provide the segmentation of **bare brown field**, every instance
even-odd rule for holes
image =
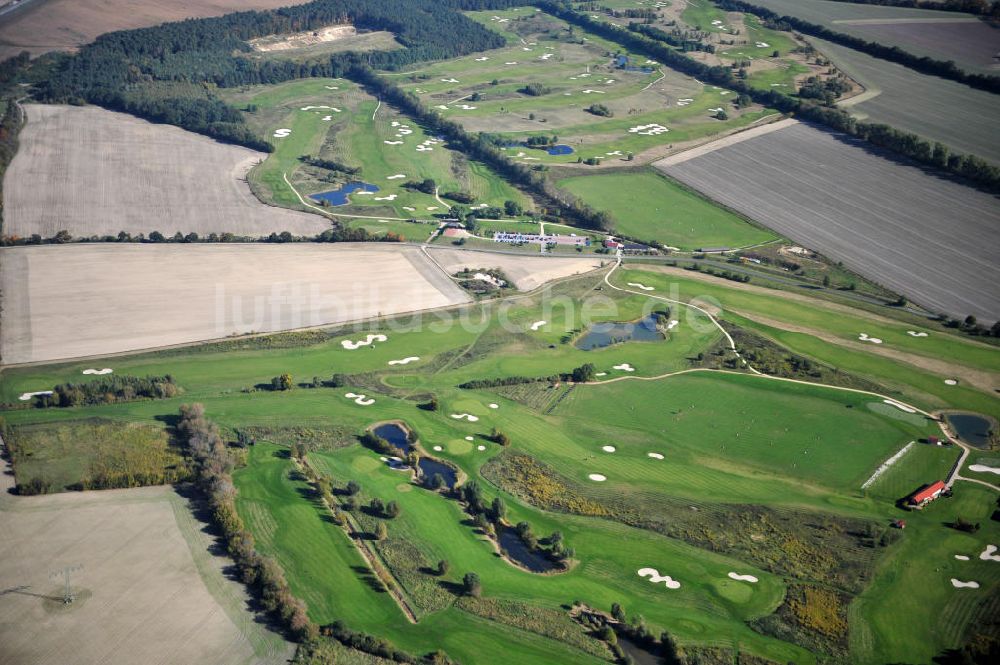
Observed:
[[[48,105],[25,105],[28,121],[20,136],[20,147],[4,179],[5,207],[4,234],[25,237],[36,233],[48,238],[64,228],[75,237],[159,232],[165,235],[194,232],[204,236],[212,232],[259,237],[286,230],[297,235],[314,235],[328,228],[330,223],[320,216],[267,206],[256,200],[243,177],[265,155],[242,147],[223,144],[172,126],[153,124],[131,116],[97,108]]]
[[[1000,211],[994,197],[928,173],[917,166],[893,161],[849,138],[799,123],[681,162],[661,165],[668,175],[803,245],[819,251],[846,266],[933,311],[964,317],[970,313],[991,324],[1000,317],[1000,297],[995,287],[1000,275],[994,252],[1000,245]]]
[[[218,16],[235,11],[269,9],[306,3],[310,0],[171,0],[167,3],[160,0],[32,0],[31,4],[12,13],[0,23],[0,59],[8,58],[24,50],[36,55],[46,52],[71,50],[94,40],[97,36],[106,32],[144,27],[189,18]]]
[[[430,247],[428,250],[433,260],[451,275],[466,268],[500,268],[521,291],[529,291],[538,287],[549,281],[598,269],[611,260],[595,256],[563,257],[506,254],[484,251],[466,250]]]
[[[0,251],[0,283],[3,293],[3,325],[0,334],[0,357],[7,364],[107,354],[222,338],[235,334],[277,331],[342,323],[386,315],[430,309],[468,302],[469,296],[414,246],[375,244],[292,244],[91,244],[5,248]]]
[[[191,514],[188,502],[166,486],[138,489],[75,493],[32,497],[0,497],[0,521],[4,525],[0,548],[0,609],[0,665],[45,665],[53,663],[97,665],[214,663],[220,665],[287,662],[294,647],[253,620],[253,615],[245,610],[248,599],[242,585],[223,576],[226,559],[210,554],[211,539]],[[62,581],[49,577],[52,572],[74,565],[84,567],[72,576],[77,601],[67,607],[61,603]]]

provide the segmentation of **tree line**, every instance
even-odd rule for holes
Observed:
[[[792,97],[773,89],[760,90],[737,78],[728,66],[712,66],[696,61],[646,33],[641,24],[631,24],[625,28],[602,22],[575,11],[568,5],[550,0],[538,0],[538,6],[545,11],[607,39],[620,43],[631,50],[643,53],[682,73],[704,82],[730,89],[741,95],[745,95],[756,103],[850,135],[913,160],[959,176],[988,191],[995,192],[1000,191],[1000,169],[978,156],[954,152],[939,142],[931,142],[915,134],[896,129],[886,124],[861,122],[843,110]]]
[[[114,375],[83,383],[66,383],[55,385],[51,394],[36,395],[33,402],[38,408],[55,407],[69,407],[87,405],[106,404],[144,399],[162,399],[174,397],[181,391],[171,375],[139,377],[123,375]]]
[[[924,74],[932,75],[962,83],[971,87],[994,93],[1000,93],[1000,76],[969,73],[961,69],[952,61],[944,61],[913,54],[898,47],[867,40],[830,29],[823,26],[789,15],[781,15],[764,7],[741,0],[715,0],[715,4],[722,10],[753,13],[780,26],[783,24],[800,32],[851,48],[885,60],[899,64]]]
[[[173,243],[277,243],[310,242],[330,243],[339,242],[401,242],[405,239],[393,232],[387,232],[381,235],[375,235],[360,227],[336,227],[324,231],[314,236],[305,236],[293,235],[290,231],[273,232],[266,236],[242,236],[227,232],[219,234],[215,232],[202,236],[195,232],[185,234],[179,231],[172,236],[168,236],[158,231],[153,231],[148,234],[139,233],[134,235],[124,231],[114,235],[75,237],[66,230],[62,230],[47,239],[37,233],[27,237],[13,236],[0,236],[0,246],[22,246],[52,244],[63,244],[72,242],[87,243],[131,243],[150,244]]]

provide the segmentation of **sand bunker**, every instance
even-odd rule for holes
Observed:
[[[594,374],[596,375],[594,376],[599,377],[606,376],[607,374],[607,372],[599,372]]]
[[[628,132],[631,133],[643,135],[657,135],[669,132],[669,129],[657,123],[650,123],[652,124],[641,125],[629,128]]]
[[[465,440],[470,441],[474,441],[474,437],[472,436],[467,436],[466,435]]]
[[[606,481],[606,476],[601,474],[593,473],[588,475],[589,479],[596,482],[602,482]]]
[[[401,179],[406,178],[406,174],[395,174],[390,176],[389,176],[385,179],[390,180]]]
[[[475,422],[480,419],[476,416],[465,413],[460,414],[451,414],[451,418],[460,420],[464,419],[470,422]]]
[[[499,407],[499,405],[495,403],[491,403],[487,406],[491,409],[498,409]]]
[[[601,447],[604,452],[612,453],[616,452],[616,447],[611,445],[606,445]]]
[[[382,197],[373,197],[373,200],[380,201],[392,201],[396,199],[398,195],[396,194],[392,194]]]
[[[973,472],[990,473],[1000,475],[1000,468],[991,467],[986,465],[980,464],[973,464],[968,467],[969,470]]]
[[[273,138],[284,138],[290,135],[292,130],[288,128],[278,128],[273,134]]]
[[[435,445],[434,447],[433,445],[433,450],[439,452],[443,450],[443,448],[439,445]]]
[[[489,57],[485,56],[477,58],[475,58],[475,61],[479,62],[483,62],[489,60]]]
[[[890,399],[884,399],[883,402],[900,410],[909,413],[916,413],[916,410],[912,408],[902,404]]]
[[[613,369],[620,370],[628,372],[634,372],[635,368],[628,363],[621,363],[623,364],[613,366]]]
[[[536,331],[540,329],[542,326],[546,325],[547,321],[541,320],[542,321],[537,321],[531,324],[530,328],[532,331]]]
[[[486,446],[484,445],[478,445],[477,448],[478,451],[484,451],[486,450]]]
[[[386,335],[380,334],[368,334],[364,340],[355,341],[347,340],[341,341],[341,344],[344,349],[350,350],[354,350],[364,346],[372,345],[375,342],[384,342],[388,339]]]
[[[911,336],[919,338],[928,336],[928,333],[924,332],[920,332],[909,330],[908,329],[907,334]]]
[[[883,340],[879,338],[870,337],[865,333],[860,333],[858,339],[861,341],[867,341],[876,344],[882,344]]]
[[[315,109],[328,109],[338,113],[341,112],[340,109],[326,105],[310,105],[308,106],[304,106],[299,110],[305,111],[309,111]]]
[[[670,320],[668,324],[666,330],[670,331],[679,324],[679,320]]]
[[[388,365],[405,365],[411,362],[419,361],[421,357],[414,356],[396,360],[392,360],[388,361]]]
[[[974,581],[963,582],[955,578],[951,578],[952,585],[956,588],[967,588],[978,589],[980,586],[978,582]]]
[[[19,397],[19,401],[26,401],[31,399],[35,396],[44,395],[52,395],[54,391],[48,390],[46,391],[42,391],[30,392],[22,393]]]
[[[477,109],[477,107],[472,105],[465,104],[461,104],[457,107],[463,110],[473,110]]]
[[[402,145],[404,141],[384,140],[384,144],[391,145]]]
[[[954,379],[945,379],[944,382],[945,384],[950,386],[954,386],[958,384],[958,381]]]
[[[367,396],[363,394],[356,394],[352,392],[347,392],[344,396],[349,399],[353,399],[356,404],[363,406],[369,406],[375,403],[375,400],[371,398],[367,398]]]
[[[640,283],[630,283],[627,283],[628,286],[632,286],[640,289],[644,291],[651,291],[656,289],[653,287],[644,285]],[[608,153],[609,155],[612,153]]]
[[[969,561],[971,557],[964,555],[954,555],[954,558],[958,560],[965,561]]]
[[[515,65],[519,64],[515,61],[508,61],[510,62],[505,62],[505,65]]]
[[[82,374],[87,375],[105,375],[113,373],[113,369],[109,368],[96,369],[92,368],[89,368],[82,371]]]
[[[746,574],[739,574],[735,572],[731,571],[728,573],[728,577],[734,580],[739,581],[744,581],[752,583],[758,583],[758,578],[752,575]]]
[[[668,589],[677,589],[681,587],[681,583],[666,575],[661,575],[657,569],[651,568],[642,568],[637,571],[637,574],[641,577],[649,578],[650,582],[655,584],[664,583]]]
[[[605,91],[589,89],[586,89],[582,91],[585,94],[605,94]]]
[[[664,459],[664,455],[660,453],[654,452],[648,452],[647,455],[648,457],[659,460],[663,460]]]
[[[1000,555],[995,554],[998,549],[997,545],[989,544],[985,547],[984,551],[979,554],[979,559],[985,561],[989,560],[996,561],[1000,561]]]

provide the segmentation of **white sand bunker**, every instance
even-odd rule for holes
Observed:
[[[754,44],[758,48],[768,48],[769,44],[766,42],[761,42],[759,41]]]
[[[331,86],[327,85],[323,87],[330,90],[339,90],[339,86]]]
[[[616,447],[611,445],[606,445],[601,447],[603,451],[608,453],[612,453],[616,452]]]
[[[406,178],[406,174],[395,174],[390,176],[389,176],[385,179],[389,180],[393,180]]]
[[[344,396],[349,399],[353,399],[356,404],[363,406],[369,406],[375,403],[375,400],[371,398],[367,398],[367,396],[363,394],[356,394],[352,392],[347,392]]]
[[[470,441],[474,441],[474,437],[472,436],[467,436],[466,435],[465,440]]]
[[[388,140],[384,140],[383,143],[389,145],[402,145],[403,141]]]
[[[457,107],[463,110],[473,110],[477,109],[477,107],[472,105],[465,104],[461,104]]]
[[[964,555],[954,555],[954,558],[961,561],[969,561],[971,557]]]
[[[420,360],[421,357],[413,356],[397,360],[392,360],[388,361],[388,365],[405,365]]]
[[[907,332],[908,336],[920,338],[929,336],[927,332],[920,332],[909,330]]]
[[[668,324],[666,330],[670,331],[679,324],[679,320],[670,320]]]
[[[403,209],[409,211],[409,212],[413,212],[417,209],[416,208],[409,206],[403,206]]]
[[[630,283],[627,283],[628,286],[632,286],[640,289],[644,291],[651,291],[656,289],[653,287],[644,285],[640,283]]]
[[[479,62],[483,62],[489,60],[489,57],[483,56],[484,57],[475,58],[475,61]]]
[[[973,472],[990,473],[1000,475],[1000,468],[991,467],[983,464],[973,464],[968,467],[969,470]]]
[[[504,62],[505,65],[516,65],[519,64],[515,61]]]
[[[539,330],[542,326],[546,325],[547,321],[541,320],[542,321],[537,321],[533,323],[530,326],[530,330],[535,331]]]
[[[883,402],[900,410],[909,413],[916,413],[916,410],[912,408],[902,404],[890,399],[884,399]]]
[[[382,197],[373,197],[373,200],[380,201],[392,201],[396,199],[398,195],[396,194],[392,194]]]
[[[284,138],[290,135],[292,130],[288,128],[278,128],[273,134],[273,138]]]
[[[988,544],[984,550],[984,551],[979,554],[979,559],[985,561],[989,560],[996,561],[1000,561],[1000,555],[995,554],[999,548],[997,546],[992,544]]]
[[[35,396],[46,395],[52,395],[54,391],[48,390],[46,391],[39,391],[22,393],[19,397],[19,401],[26,401],[31,399]]]
[[[631,133],[643,135],[657,135],[669,132],[669,129],[657,123],[650,123],[652,124],[641,125],[629,128],[628,132]]]
[[[452,77],[453,78],[442,78],[441,80],[442,82],[451,83],[457,83],[460,81],[459,80]]]
[[[540,61],[541,60],[547,60],[553,56],[555,54],[549,53],[539,56]]]
[[[325,105],[313,105],[309,106],[301,107],[301,111],[309,111],[315,109],[328,109],[332,111],[338,113],[342,111],[338,108]]]
[[[443,450],[443,449],[440,445],[436,445],[432,447],[434,451],[439,452]]]
[[[589,479],[596,482],[604,482],[607,478],[603,474],[593,473],[588,475]]]
[[[605,91],[589,89],[586,89],[582,91],[585,94],[605,94]]]
[[[963,582],[955,578],[951,578],[951,584],[956,588],[967,588],[978,589],[980,585],[978,582],[974,581]]]
[[[93,368],[83,369],[82,374],[87,375],[105,375],[113,373],[113,369],[109,368],[95,369]]]
[[[858,340],[863,341],[867,341],[876,344],[883,344],[883,339],[868,336],[867,333],[862,333],[859,334]]]
[[[651,568],[642,568],[637,571],[637,574],[641,577],[649,578],[650,582],[655,584],[664,583],[668,589],[677,589],[681,587],[681,584],[668,575],[661,575],[657,569]]]
[[[354,350],[364,346],[372,345],[375,342],[383,342],[387,341],[388,337],[382,334],[368,334],[364,340],[355,341],[345,340],[341,341],[342,347],[349,350]]]
[[[613,366],[613,369],[620,370],[628,372],[634,372],[635,368],[628,363],[621,363],[623,364]]]
[[[757,583],[759,579],[755,576],[747,574],[739,574],[735,572],[731,571],[728,573],[728,577],[734,580],[739,581],[743,581],[751,583]]]
[[[460,420],[464,419],[470,422],[475,422],[480,419],[476,416],[465,413],[460,414],[451,414],[451,418]]]
[[[958,384],[958,381],[954,379],[945,379],[944,382],[945,384],[950,386],[954,386]]]
[[[660,453],[654,452],[648,452],[647,455],[648,457],[659,460],[663,460],[664,459],[664,455]]]
[[[491,403],[487,406],[491,409],[498,409],[499,407],[499,405],[495,403]]]
[[[486,450],[486,446],[484,445],[478,445],[477,448],[478,451],[484,451]]]
[[[598,372],[594,374],[596,375],[594,376],[599,377],[606,376],[607,374],[607,372]]]

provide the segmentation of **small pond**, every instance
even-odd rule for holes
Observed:
[[[424,477],[428,482],[436,474],[440,474],[448,488],[454,488],[457,482],[457,473],[453,468],[441,462],[425,457],[421,457],[418,465]],[[375,434],[403,451],[405,457],[413,448],[407,437],[406,431],[398,425],[393,423],[387,423],[379,426],[373,430]]]
[[[552,146],[547,149],[547,153],[550,155],[566,155],[571,154],[575,151],[571,146],[563,144],[558,144]]]
[[[345,205],[349,203],[348,195],[359,191],[372,192],[379,192],[379,186],[358,181],[346,183],[337,189],[325,192],[310,195],[311,198],[317,201],[325,201],[332,205],[336,206]]]
[[[976,447],[985,449],[989,447],[989,440],[992,427],[991,421],[985,417],[969,413],[945,413],[944,418],[955,432],[960,440],[965,443]]]
[[[618,343],[628,341],[659,341],[665,338],[664,334],[657,330],[655,315],[650,315],[637,322],[614,322],[594,324],[574,343],[576,347],[583,350],[589,350],[606,347]]]
[[[541,573],[553,570],[557,567],[549,558],[528,548],[515,530],[504,527],[499,533],[499,543],[502,549],[506,551],[507,556],[532,572]]]

